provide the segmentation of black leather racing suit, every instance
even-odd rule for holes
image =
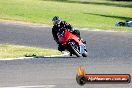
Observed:
[[[53,26],[52,30],[52,34],[54,39],[59,45],[58,49],[59,51],[63,51],[61,46],[58,41],[58,37],[57,34],[59,31],[59,29],[64,28],[68,29],[70,32],[76,35],[81,39],[80,36],[80,31],[78,30],[73,30],[72,26],[68,23],[65,21],[61,21],[60,24],[57,24]]]

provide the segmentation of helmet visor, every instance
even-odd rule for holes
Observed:
[[[60,20],[57,20],[53,21],[53,24],[55,25],[60,23]]]

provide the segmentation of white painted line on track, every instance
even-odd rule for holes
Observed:
[[[67,52],[63,52],[64,53],[60,55],[56,55],[46,56],[44,57],[57,57],[66,56],[70,54]]]
[[[0,61],[12,60],[16,60],[27,59],[33,59],[35,57],[20,57],[18,58],[4,58],[0,59]]]
[[[0,61],[12,60],[16,60],[29,59],[42,58],[57,57],[68,56],[70,54],[67,52],[63,52],[63,54],[59,55],[54,55],[48,56],[44,56],[40,57],[42,56],[38,57],[40,56],[36,57],[38,56],[34,57],[25,57],[13,58],[7,58],[3,59],[5,58],[0,59]]]
[[[51,27],[51,26],[47,24],[35,23],[26,22],[18,21],[8,20],[4,20],[0,19],[0,23],[7,25],[12,25],[23,26],[36,27]]]
[[[56,86],[57,85],[38,85],[34,86],[20,86],[8,87],[0,87],[1,88],[52,88]]]
[[[123,32],[128,33],[124,31],[120,31],[108,30],[96,29],[84,28],[80,28],[80,30],[88,31],[97,32]]]

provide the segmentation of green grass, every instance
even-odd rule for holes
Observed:
[[[72,24],[73,26],[78,27],[82,27],[95,28],[107,30],[126,31],[132,32],[132,28],[128,27],[115,27],[115,23],[121,21],[129,20],[131,19],[132,21],[132,2],[119,2],[108,0],[0,0],[0,19],[17,20],[22,21],[39,23],[52,24],[51,20],[53,16],[57,15],[63,18],[63,20],[65,20]]]
[[[24,46],[16,45],[4,44],[0,44],[0,58],[15,58],[20,57],[31,56],[35,55],[36,56],[44,56],[53,55],[57,55],[62,54],[60,52],[56,50],[46,49],[32,47]]]

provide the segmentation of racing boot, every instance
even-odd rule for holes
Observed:
[[[70,56],[72,56],[72,53],[70,53]]]
[[[63,51],[65,51],[65,48],[60,44],[58,44],[58,50],[62,52]]]

